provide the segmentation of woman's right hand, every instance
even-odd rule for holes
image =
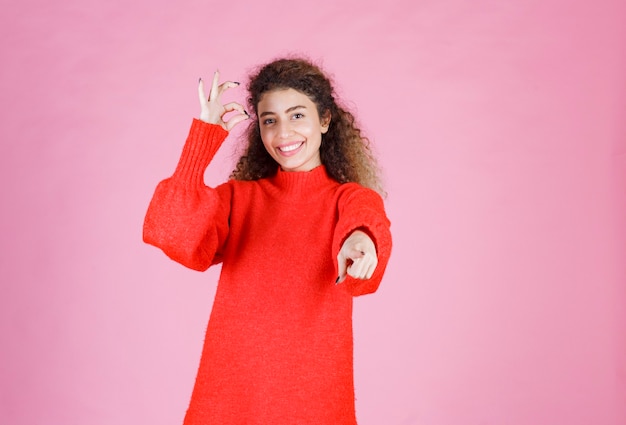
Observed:
[[[198,86],[200,106],[201,107],[200,120],[205,122],[219,125],[227,131],[229,131],[238,124],[250,118],[249,114],[247,113],[242,105],[236,102],[232,102],[224,105],[221,102],[221,96],[224,91],[230,88],[239,86],[239,83],[229,81],[219,84],[219,73],[217,70],[214,75],[210,91],[208,98],[205,93],[203,80],[201,78]],[[240,113],[230,117],[227,121],[223,118],[226,114],[233,111],[237,111]]]

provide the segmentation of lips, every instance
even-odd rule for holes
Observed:
[[[294,143],[285,145],[277,147],[277,150],[284,155],[289,156],[295,154],[304,145],[304,141]]]

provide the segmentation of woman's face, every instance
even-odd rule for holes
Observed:
[[[257,106],[261,138],[265,147],[268,152],[284,171],[309,171],[321,164],[320,149],[322,134],[327,133],[330,120],[330,116],[320,118],[315,103],[306,95],[292,88],[268,91],[262,95]]]

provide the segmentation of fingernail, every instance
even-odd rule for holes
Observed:
[[[234,82],[234,84],[238,85],[242,84],[239,82]]]
[[[202,78],[200,77],[198,81],[199,83],[202,82]]]
[[[340,277],[337,277],[335,284],[337,285],[340,281]]]
[[[249,118],[250,116],[250,115],[245,109],[244,112]]]

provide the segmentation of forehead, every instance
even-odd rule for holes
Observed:
[[[301,106],[315,109],[316,105],[306,94],[292,88],[288,88],[284,89],[275,89],[264,93],[260,98],[257,108],[259,112],[282,112],[289,108],[296,106]]]

